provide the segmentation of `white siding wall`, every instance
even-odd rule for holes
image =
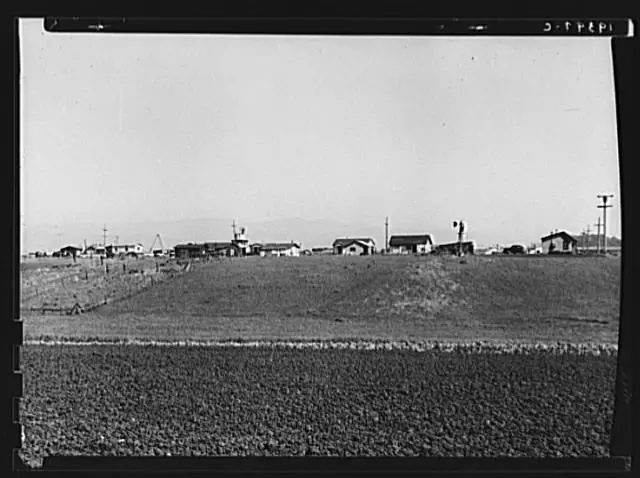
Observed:
[[[425,244],[418,245],[418,253],[429,253],[431,250],[431,244],[429,243]]]
[[[347,246],[343,248],[342,254],[345,255],[359,255],[365,252],[365,248],[360,245],[356,243]]]
[[[412,253],[412,246],[398,246],[390,248],[390,252],[394,254],[405,254]],[[431,251],[432,247],[430,243],[426,244],[419,244],[417,247],[417,253],[428,253]]]
[[[299,257],[299,249],[296,247],[291,247],[291,248],[280,250],[261,251],[259,255],[263,257],[266,256],[284,256]]]
[[[408,252],[408,250],[403,246],[398,246],[394,247],[390,247],[390,253],[395,254],[407,254]]]

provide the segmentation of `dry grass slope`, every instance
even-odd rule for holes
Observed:
[[[95,314],[82,317],[47,320],[35,318],[25,324],[26,336],[77,334],[80,329],[85,336],[181,340],[187,339],[272,338],[376,338],[554,340],[613,342],[617,340],[620,281],[620,259],[591,257],[467,257],[464,261],[451,257],[391,257],[387,256],[357,257],[312,256],[297,258],[243,258],[196,264],[192,271],[147,289],[132,297],[100,307]]]

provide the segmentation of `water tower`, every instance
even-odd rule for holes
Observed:
[[[249,243],[248,239],[246,235],[246,227],[240,227],[239,232],[236,231],[234,226],[233,238],[232,243],[238,250],[240,255],[247,255],[249,252]]]

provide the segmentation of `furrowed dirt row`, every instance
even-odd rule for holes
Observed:
[[[438,351],[307,349],[260,347],[172,347],[104,345],[98,346],[26,346],[21,353],[25,388],[19,416],[26,434],[22,458],[33,466],[46,455],[62,453],[84,455],[181,455],[484,456],[557,457],[606,455],[613,407],[616,357],[612,354],[551,353],[540,350],[526,354],[444,353]]]

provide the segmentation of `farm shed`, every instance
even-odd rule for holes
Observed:
[[[205,255],[205,244],[197,244],[189,243],[187,244],[179,244],[174,247],[175,254],[176,258],[180,259],[193,258],[201,257]]]
[[[375,253],[375,241],[371,238],[339,238],[334,241],[333,246],[334,254],[341,255],[370,255]]]
[[[289,256],[296,257],[300,255],[300,244],[292,241],[288,243],[268,243],[263,245],[260,249],[260,255],[263,256],[271,255],[272,256]]]
[[[559,231],[541,238],[543,253],[548,254],[560,253],[569,254],[575,253],[577,249],[577,240],[565,231]]]
[[[452,254],[454,255],[458,253],[460,245],[462,246],[462,254],[474,254],[476,249],[475,245],[475,241],[464,241],[460,243],[456,242],[437,245],[434,249],[434,252],[438,254]]]
[[[431,252],[433,245],[433,240],[430,234],[424,234],[420,235],[392,235],[389,242],[390,252],[396,254],[425,253]]]

